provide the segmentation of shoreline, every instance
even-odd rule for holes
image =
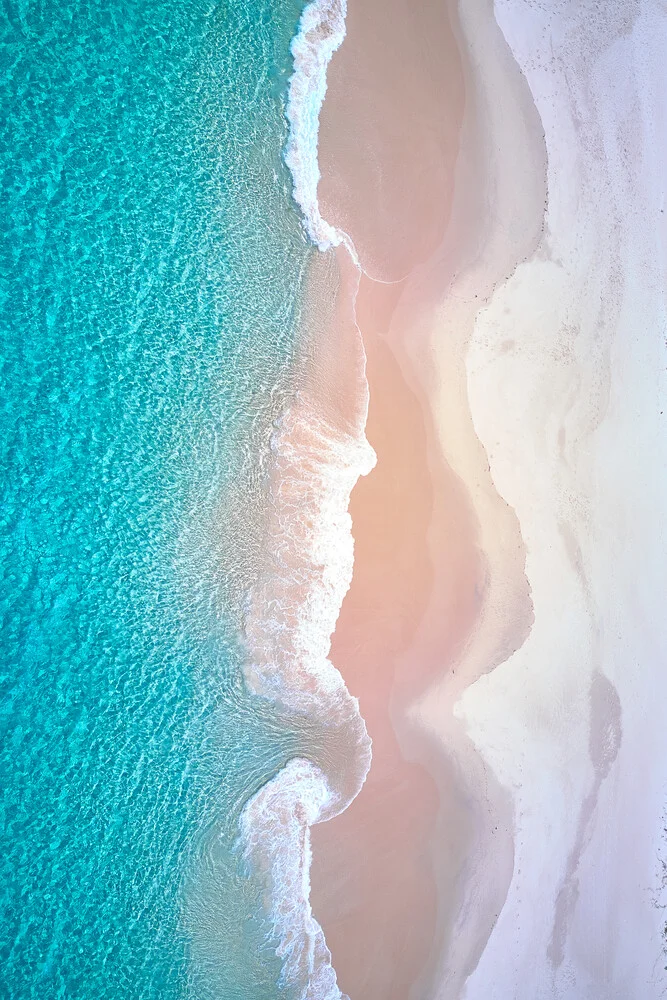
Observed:
[[[484,449],[476,433],[467,397],[466,351],[480,305],[536,245],[541,232],[546,168],[540,169],[541,127],[522,76],[485,0],[468,9],[466,23],[426,24],[436,6],[421,4],[422,24],[411,7],[411,39],[397,0],[382,32],[374,30],[381,13],[372,5],[350,6],[346,41],[332,61],[320,132],[322,175],[319,192],[323,215],[351,235],[364,270],[357,301],[358,322],[367,351],[370,400],[367,434],[378,456],[377,468],[352,492],[351,505],[356,565],[332,641],[332,657],[352,694],[357,695],[373,741],[373,762],[361,794],[341,817],[313,830],[312,902],[323,927],[342,989],[365,1000],[430,996],[454,1000],[477,965],[507,896],[515,862],[512,799],[492,774],[453,708],[463,691],[522,645],[532,626],[532,605],[524,570],[525,552],[516,516],[495,489]],[[491,152],[508,121],[520,151],[517,177]],[[402,393],[410,394],[419,425],[401,452],[400,424],[411,412]],[[381,808],[386,800],[411,817],[411,829],[400,834]],[[390,77],[396,66],[421,80],[424,100],[420,104],[412,78],[405,103],[399,101],[406,81]],[[527,180],[524,216],[508,226],[501,213],[513,211],[517,192]],[[397,875],[419,857],[421,868],[407,888]],[[381,510],[393,507],[382,541],[373,543]],[[414,562],[399,561],[400,537],[409,538]],[[436,107],[448,131],[434,140],[432,123]],[[412,496],[400,510],[395,498],[398,480]],[[496,221],[489,240],[487,212],[492,199],[500,199],[493,216]],[[378,360],[382,352],[396,368],[391,380]],[[384,852],[362,871],[358,862],[374,850]],[[453,65],[458,65],[458,105],[451,93]],[[391,626],[382,617],[404,626],[387,647]],[[391,124],[398,115],[403,128],[399,146]],[[437,80],[438,66],[447,63],[449,78]],[[419,186],[417,203],[400,195]],[[424,53],[438,51],[440,60],[430,65]],[[383,960],[372,963],[372,949],[382,949]],[[382,182],[371,184],[379,162]],[[439,156],[438,169],[423,167]],[[398,572],[399,589],[387,582]]]
[[[581,259],[567,264],[581,280],[582,305],[563,287],[561,297],[587,330],[586,291],[609,292],[596,326],[611,340],[593,336],[576,372],[568,369],[580,347],[535,306],[544,291],[553,298],[565,274],[553,270],[550,224],[562,223],[577,198],[557,183],[553,160],[568,160],[563,147],[546,139],[556,117],[567,133],[567,97],[559,108],[547,68],[530,62],[530,34],[519,29],[509,1],[474,0],[453,17],[436,4],[370,0],[351,3],[344,45],[331,47],[328,83],[320,74],[309,91],[321,123],[310,150],[312,214],[302,198],[306,229],[323,252],[315,267],[339,269],[334,311],[312,286],[313,336],[305,369],[318,406],[331,404],[344,438],[349,430],[344,399],[356,411],[343,344],[357,344],[368,405],[365,431],[378,465],[354,486],[343,521],[354,537],[354,559],[329,646],[333,605],[322,619],[318,646],[374,747],[370,769],[352,791],[342,793],[351,762],[339,730],[321,715],[318,748],[310,754],[335,788],[326,807],[308,811],[297,795],[289,809],[299,820],[302,938],[324,979],[300,974],[305,997],[325,982],[327,998],[359,1000],[459,1000],[562,989],[576,1000],[577,953],[570,931],[594,908],[596,864],[588,848],[593,837],[611,860],[596,811],[614,817],[616,785],[644,757],[634,718],[634,758],[629,757],[623,674],[601,627],[625,591],[606,589],[604,543],[592,550],[586,533],[597,524],[628,519],[621,498],[613,508],[599,503],[576,447],[583,440],[596,475],[613,487],[613,467],[591,444],[615,398],[617,432],[628,437],[633,422],[609,361],[622,309],[613,289],[621,264],[589,271]],[[339,565],[336,547],[314,546],[311,568],[325,575]],[[336,448],[302,467],[306,474],[329,467],[348,460]],[[580,971],[588,996],[611,982],[604,960],[597,980]],[[592,230],[613,248],[619,235],[601,213]],[[559,673],[561,617],[566,617],[571,662]],[[317,0],[309,9],[345,15],[345,0]],[[640,297],[638,272],[628,291],[654,317],[648,291]],[[295,412],[295,455],[311,410]],[[653,948],[651,920],[634,899],[634,912]],[[291,511],[312,502],[308,487],[301,495],[298,472]],[[570,167],[596,197],[583,157]],[[592,149],[609,122],[615,136],[613,117],[594,123]],[[295,691],[311,695],[310,681],[297,673]],[[616,877],[617,900],[630,890],[626,880]],[[589,218],[579,211],[568,223],[574,231]],[[553,455],[554,417],[564,407]],[[590,400],[569,383],[589,382]],[[312,604],[305,588],[293,611]],[[608,169],[611,190],[628,193]],[[332,513],[314,505],[312,523]],[[544,400],[530,396],[542,380]],[[578,898],[584,877],[590,898]],[[591,68],[582,55],[582,81]],[[538,343],[542,326],[552,341]],[[628,239],[640,240],[627,221]],[[342,277],[356,267],[354,283]]]

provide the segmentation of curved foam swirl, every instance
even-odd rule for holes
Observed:
[[[303,214],[306,231],[315,244],[323,251],[344,241],[344,235],[322,218],[317,197],[317,189],[320,176],[318,157],[319,116],[327,88],[326,77],[329,62],[345,36],[346,0],[313,0],[303,9],[297,33],[292,41],[293,73],[289,81],[286,114],[290,127],[284,158],[293,178],[293,195]]]
[[[254,870],[262,873],[266,890],[272,901],[270,917],[274,937],[280,941],[276,952],[283,962],[282,982],[297,992],[301,1000],[349,1000],[339,989],[322,929],[313,916],[309,901],[310,841],[310,826],[318,820],[331,798],[331,791],[321,770],[307,760],[293,759],[247,803],[241,818],[241,835],[244,846],[244,856]]]

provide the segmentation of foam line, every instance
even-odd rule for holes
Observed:
[[[241,834],[244,856],[253,871],[260,873],[272,902],[269,916],[274,939],[280,941],[276,951],[283,962],[281,980],[302,1000],[349,1000],[338,988],[322,929],[313,916],[309,901],[310,889],[309,875],[311,858],[310,826],[318,820],[334,796],[322,771],[308,760],[294,759],[257,793],[246,805],[241,818]]]
[[[293,196],[303,215],[305,229],[312,240],[322,251],[345,241],[345,236],[321,217],[317,193],[320,174],[318,159],[319,118],[327,87],[326,76],[329,63],[345,36],[346,0],[313,0],[303,10],[296,35],[292,41],[293,73],[289,81],[286,114],[290,127],[284,158],[293,178]]]
[[[321,765],[299,758],[291,761],[247,802],[241,815],[239,845],[251,871],[264,885],[267,915],[278,956],[283,960],[282,981],[298,1000],[347,1000],[338,987],[322,929],[313,916],[310,904],[310,826],[341,813],[361,790],[371,763],[371,743],[357,703],[329,658],[330,639],[353,572],[352,522],[348,510],[351,491],[359,477],[368,473],[375,463],[375,454],[364,436],[369,387],[361,370],[359,386],[366,394],[362,417],[356,427],[342,429],[325,416],[319,399],[303,391],[281,418],[273,436],[273,486],[265,547],[266,567],[248,600],[245,635],[249,655],[244,674],[251,691],[315,722],[330,738]],[[346,0],[314,0],[304,8],[291,48],[294,70],[289,82],[286,115],[291,129],[283,156],[293,178],[293,196],[302,213],[305,232],[321,251],[343,244],[360,270],[352,240],[322,218],[317,197],[319,116],[326,91],[326,72],[332,56],[345,37]]]

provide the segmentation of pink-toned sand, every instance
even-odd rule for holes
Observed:
[[[352,236],[365,271],[375,277],[392,280],[407,275],[439,245],[449,216],[459,132],[463,111],[463,75],[446,4],[427,0],[348,0],[347,36],[329,66],[327,94],[320,121],[319,159],[322,176],[318,194],[322,216]]]
[[[373,741],[373,765],[361,794],[341,817],[313,829],[314,858],[312,877],[314,912],[323,926],[341,988],[352,997],[403,998],[428,969],[437,918],[436,879],[433,854],[439,792],[429,772],[404,758],[391,719],[392,707],[397,716],[428,684],[466,638],[475,618],[480,565],[466,499],[461,487],[445,467],[429,470],[426,422],[418,397],[410,390],[395,359],[377,328],[380,307],[387,305],[388,291],[365,281],[358,303],[362,331],[373,330],[366,339],[371,397],[367,434],[378,456],[377,468],[354,489],[351,505],[355,543],[355,567],[352,585],[344,602],[332,645],[332,659],[357,697]],[[433,591],[432,560],[447,559],[450,570],[451,592],[439,594],[440,613],[416,642],[415,631],[424,621]],[[466,838],[457,815],[453,837]]]
[[[477,545],[475,519],[464,487],[444,461],[435,436],[427,398],[410,361],[410,336],[435,297],[432,282],[424,282],[422,266],[441,244],[449,214],[464,98],[461,67],[446,5],[412,0],[349,0],[346,41],[332,61],[320,132],[320,201],[323,217],[351,235],[364,269],[357,300],[357,318],[366,350],[370,399],[367,436],[378,456],[377,467],[355,487],[350,504],[355,542],[354,576],[333,637],[331,658],[359,703],[373,741],[373,763],[362,793],[339,818],[313,828],[312,904],[327,939],[341,989],[354,1000],[405,1000],[425,987],[449,928],[446,895],[456,896],[471,823],[451,764],[410,730],[409,707],[439,675],[452,668],[476,621],[484,584],[484,564]],[[442,823],[443,803],[450,822]]]

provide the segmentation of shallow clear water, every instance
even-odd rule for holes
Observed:
[[[249,700],[241,683],[238,648],[226,608],[220,557],[244,524],[223,517],[228,485],[239,476],[280,392],[288,385],[301,286],[309,252],[290,197],[290,182],[279,155],[286,136],[281,103],[300,3],[272,0],[109,2],[6,2],[0,15],[0,67],[2,202],[0,264],[2,506],[0,528],[1,615],[0,686],[0,995],[14,1000],[66,998],[275,997],[276,961],[261,939],[257,890],[242,876],[232,848],[240,806],[293,752],[295,737],[268,705]]]

